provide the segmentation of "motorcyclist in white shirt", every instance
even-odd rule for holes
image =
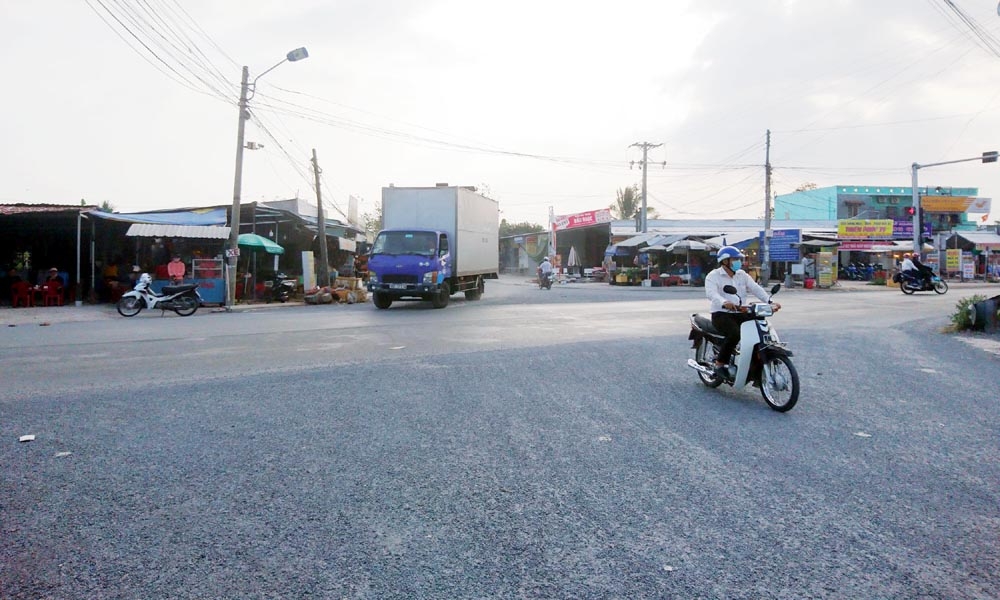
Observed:
[[[715,362],[716,371],[721,373],[725,369],[740,338],[740,324],[754,317],[747,312],[747,306],[741,306],[741,301],[748,298],[748,291],[765,303],[770,299],[767,291],[753,280],[748,273],[742,270],[742,261],[745,257],[740,250],[732,246],[724,246],[717,252],[717,260],[720,266],[712,271],[706,276],[705,283],[706,294],[711,304],[712,324],[725,338]],[[727,294],[723,289],[727,284],[737,289],[738,295]],[[780,310],[780,304],[772,302],[774,311]]]

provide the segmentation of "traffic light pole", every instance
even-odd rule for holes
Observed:
[[[998,156],[998,151],[988,151],[977,157],[934,163],[924,164],[912,163],[911,168],[911,177],[913,212],[913,251],[922,257],[922,224],[920,199],[918,185],[918,170],[924,168],[980,160],[984,163],[988,163],[997,162]]]

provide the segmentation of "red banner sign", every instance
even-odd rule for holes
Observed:
[[[558,230],[562,230],[597,225],[597,224],[608,223],[612,221],[612,217],[609,209],[608,208],[584,212],[571,215],[557,216],[554,218],[553,229]]]

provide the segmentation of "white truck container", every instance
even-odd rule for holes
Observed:
[[[497,279],[499,268],[499,210],[497,202],[476,193],[473,187],[439,185],[435,187],[387,187],[382,189],[383,229],[375,239],[368,262],[369,276],[368,289],[373,293],[373,302],[378,309],[387,309],[396,299],[421,299],[431,301],[436,309],[447,306],[451,293],[463,292],[468,300],[479,300],[484,292],[484,279]]]

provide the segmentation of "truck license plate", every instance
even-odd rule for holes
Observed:
[[[390,289],[406,289],[407,285],[402,283],[390,283],[389,286]]]

